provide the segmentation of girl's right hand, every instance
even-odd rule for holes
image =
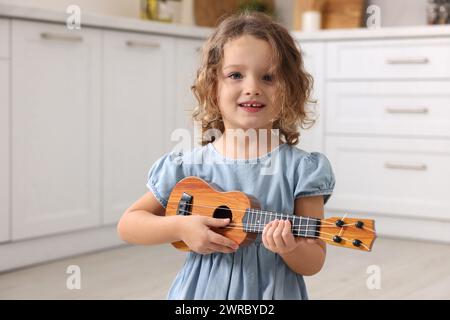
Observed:
[[[215,252],[230,253],[235,252],[238,248],[238,244],[232,240],[211,230],[209,227],[224,227],[229,224],[229,219],[221,219],[195,215],[185,217],[182,222],[181,232],[180,236],[182,241],[193,251],[202,254],[209,254]]]

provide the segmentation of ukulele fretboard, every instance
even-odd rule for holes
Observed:
[[[280,213],[267,211],[256,209],[247,209],[243,218],[244,232],[262,233],[266,224],[275,220],[290,220],[292,227],[293,236],[310,237],[314,238],[319,236],[320,219],[307,217],[302,217],[291,214]]]

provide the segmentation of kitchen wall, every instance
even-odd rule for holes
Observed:
[[[65,8],[69,5],[74,4],[79,5],[83,12],[90,13],[114,15],[129,17],[139,17],[139,0],[48,0],[0,0],[0,3],[6,3],[31,6],[54,9],[58,9]],[[381,26],[393,26],[422,25],[426,24],[426,6],[427,0],[368,0],[368,4],[374,4],[380,6],[381,10]],[[276,0],[276,7],[280,21],[289,28],[293,27],[292,14],[292,10],[295,0]]]

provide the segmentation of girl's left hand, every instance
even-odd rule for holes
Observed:
[[[291,224],[289,220],[274,220],[267,224],[263,230],[262,239],[264,246],[269,250],[275,253],[282,254],[287,253],[294,250],[299,244],[304,243],[308,243],[312,244],[317,243],[316,239],[305,238],[301,237],[294,237],[291,228]]]

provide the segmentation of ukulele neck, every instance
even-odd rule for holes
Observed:
[[[291,214],[272,212],[251,208],[247,209],[243,219],[244,231],[252,233],[261,233],[264,229],[265,225],[275,220],[290,220],[292,227],[292,232],[294,236],[315,238],[319,236],[320,232],[320,219],[307,217],[302,217]]]

